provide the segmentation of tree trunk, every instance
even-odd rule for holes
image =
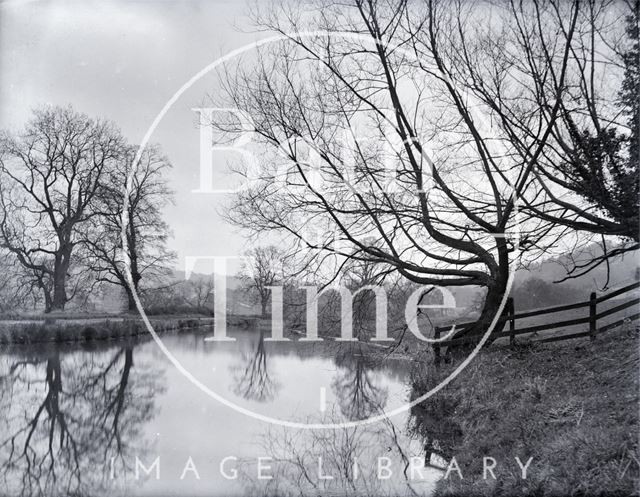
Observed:
[[[261,316],[262,318],[266,318],[267,316],[267,305],[268,303],[267,299],[261,299]]]
[[[131,288],[125,274],[122,272],[119,276],[119,282],[121,286],[124,290],[126,295],[127,301],[127,307],[128,311],[136,311],[137,307],[136,302],[134,296],[134,292]],[[131,274],[134,286],[135,294],[138,294],[139,284],[142,278],[132,264],[131,268]]]
[[[52,309],[53,302],[51,293],[44,283],[39,283],[41,289],[43,293],[45,306],[45,313],[50,313]]]
[[[138,264],[137,241],[137,236],[133,211],[130,209],[129,215],[128,238],[128,244],[130,271],[134,289],[136,294],[138,293],[139,286],[142,276],[139,271]],[[132,289],[130,287],[125,276],[124,284],[128,300],[128,311],[135,311],[137,308]]]
[[[127,298],[127,306],[128,311],[136,311],[137,308],[133,293],[130,288],[128,284],[124,286]]]
[[[51,311],[55,311],[64,310],[67,299],[65,284],[66,277],[56,274],[54,280],[54,294],[51,306]]]
[[[66,292],[66,279],[69,268],[72,249],[72,245],[66,242],[58,251],[55,256],[53,278],[53,297],[50,311],[63,310],[68,300]]]
[[[470,349],[474,347],[486,332],[497,313],[506,291],[510,270],[509,266],[508,247],[504,239],[498,239],[497,243],[498,253],[498,263],[492,268],[490,268],[491,276],[491,281],[487,287],[487,292],[480,316],[473,325],[467,328],[456,332],[451,339],[456,339],[464,337],[475,336],[468,343],[456,344],[448,347],[446,351],[447,356],[462,354],[466,355]],[[501,323],[497,323],[485,345],[489,345],[502,330],[505,326],[505,322]]]

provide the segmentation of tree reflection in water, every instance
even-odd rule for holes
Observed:
[[[264,333],[260,331],[258,339],[252,349],[243,353],[241,363],[235,366],[231,370],[234,385],[233,388],[235,394],[240,396],[245,399],[261,402],[267,402],[274,399],[279,389],[279,385],[272,377],[268,368],[268,355],[265,346]]]
[[[422,471],[427,477],[410,479],[410,459],[415,456],[423,465],[424,457],[423,445],[415,443],[389,420],[385,419],[377,423],[332,430],[298,430],[280,427],[269,427],[261,437],[259,455],[271,458],[269,473],[274,477],[268,480],[258,479],[254,461],[248,461],[239,468],[247,492],[253,495],[342,495],[365,496],[404,495],[429,495],[441,473],[427,469]],[[336,398],[337,409],[324,414],[322,419],[305,419],[307,423],[339,423],[347,420],[360,420],[382,413],[388,398],[388,389],[378,377],[376,369],[379,365],[359,343],[347,349],[342,344],[333,355],[337,371],[331,385]],[[273,400],[278,387],[269,373],[269,355],[264,348],[264,338],[261,334],[250,354],[245,354],[243,364],[235,369],[235,391],[245,398],[262,401]],[[393,475],[388,479],[378,477],[378,458],[389,458]],[[332,478],[320,478],[320,472]],[[323,467],[319,470],[319,458]],[[418,446],[418,453],[413,452]]]
[[[361,348],[358,343],[347,349],[343,347],[336,349],[334,362],[337,368],[337,373],[331,384],[343,416],[350,420],[360,420],[382,411],[387,401],[388,392],[376,376],[375,369],[378,365]],[[240,363],[229,368],[233,379],[233,390],[235,394],[247,400],[266,402],[274,400],[281,386],[274,378],[269,368],[269,353],[266,348],[264,333],[261,331],[249,350],[243,352]],[[273,348],[271,354],[276,352]]]
[[[91,495],[108,488],[125,487],[124,474],[129,473],[136,455],[142,457],[149,449],[149,443],[142,439],[142,426],[155,415],[154,396],[162,389],[160,372],[146,364],[135,365],[132,344],[88,354],[84,351],[63,353],[57,348],[46,352],[20,356],[14,355],[4,357],[0,379],[0,469],[5,491],[10,495]],[[116,479],[109,479],[111,469]]]
[[[346,419],[353,420],[361,420],[382,412],[387,402],[388,390],[377,381],[374,369],[374,361],[362,352],[360,347],[355,347],[339,353],[336,359],[336,364],[339,368],[338,373],[332,383],[341,412]]]

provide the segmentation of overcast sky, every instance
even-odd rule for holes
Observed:
[[[54,1],[0,2],[0,128],[16,129],[23,125],[33,108],[45,103],[67,105],[93,116],[105,117],[116,122],[132,143],[140,143],[151,123],[170,97],[193,75],[225,53],[259,39],[262,35],[246,32],[248,6],[242,1],[207,0],[195,1]],[[203,255],[233,255],[243,250],[244,239],[218,217],[216,209],[224,199],[220,194],[192,194],[198,186],[198,132],[195,113],[191,109],[204,103],[206,94],[215,91],[215,82],[205,78],[183,96],[161,122],[151,141],[160,144],[174,166],[169,180],[176,193],[176,205],[165,212],[174,233],[172,247],[179,253],[179,267],[184,266],[184,256]],[[223,156],[217,164],[222,168],[225,160]]]

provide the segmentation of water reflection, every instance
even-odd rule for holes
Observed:
[[[364,355],[362,350],[358,349],[345,352],[337,356],[336,363],[340,368],[332,384],[337,397],[341,412],[348,420],[361,420],[382,412],[387,404],[388,391],[374,374],[375,363],[371,358]]]
[[[265,340],[264,333],[260,331],[259,336],[254,346],[248,351],[243,351],[240,363],[230,368],[234,381],[234,392],[245,399],[250,400],[255,400],[261,402],[273,400],[280,385],[273,378],[268,367],[268,357],[265,346]]]
[[[150,365],[142,363],[132,375],[134,364],[134,349],[130,343],[116,348],[88,353],[63,353],[57,349],[4,356],[1,364],[0,401],[0,460],[4,487],[10,495],[24,495],[89,494],[107,486],[107,476],[103,470],[106,460],[114,459],[111,465],[114,472],[130,471],[131,451],[141,454],[149,450],[149,443],[141,437],[141,427],[155,415],[155,395],[161,391],[159,371]]]
[[[424,464],[424,443],[410,429],[407,415],[383,422],[342,429],[317,431],[285,429],[242,415],[205,396],[169,363],[153,341],[137,341],[86,348],[52,346],[38,350],[13,347],[0,356],[0,470],[1,486],[7,495],[98,495],[103,494],[156,495],[314,495],[331,493],[341,495],[429,495],[439,473],[412,467]],[[213,390],[229,396],[231,401],[275,418],[317,423],[364,419],[405,402],[408,397],[409,367],[405,361],[374,361],[368,348],[361,344],[267,342],[263,333],[241,332],[236,343],[209,343],[202,334],[169,335],[163,340],[181,362]],[[237,478],[226,478],[219,466],[228,457],[237,462]],[[256,466],[259,458],[268,458],[272,479],[260,479]],[[319,390],[326,389],[326,404],[319,404]],[[199,472],[183,472],[188,460]],[[139,470],[150,467],[158,462],[153,471]]]
[[[332,430],[301,433],[281,428],[270,428],[261,439],[262,452],[275,462],[269,467],[274,476],[266,483],[258,478],[259,473],[251,462],[245,465],[243,476],[248,483],[247,489],[251,495],[277,496],[304,495],[384,496],[427,495],[432,492],[440,472],[424,466],[424,455],[411,453],[411,440],[396,428],[393,423],[386,421],[380,423]],[[340,418],[329,415],[308,421],[338,422]]]

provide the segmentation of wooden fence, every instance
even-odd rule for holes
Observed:
[[[626,320],[633,321],[640,318],[640,311],[598,328],[598,321],[626,309],[640,304],[640,297],[635,297],[598,313],[597,305],[624,294],[640,288],[640,281],[598,297],[594,291],[588,301],[515,313],[513,297],[508,299],[502,315],[495,326],[499,330],[504,322],[509,324],[500,333],[492,335],[494,339],[503,338],[508,338],[511,344],[515,343],[515,336],[542,331],[555,330],[581,324],[588,324],[588,330],[543,338],[538,341],[547,342],[565,340],[589,336],[593,341],[597,334],[609,331],[623,324]],[[558,313],[581,308],[588,308],[588,314],[582,317],[535,325],[517,329],[515,320]],[[441,356],[441,348],[458,344],[473,343],[481,337],[475,333],[462,337],[434,343],[435,362],[439,365]],[[437,340],[445,333],[451,331],[451,325],[434,328],[434,336]],[[456,325],[456,332],[472,326],[475,322],[467,322]]]

